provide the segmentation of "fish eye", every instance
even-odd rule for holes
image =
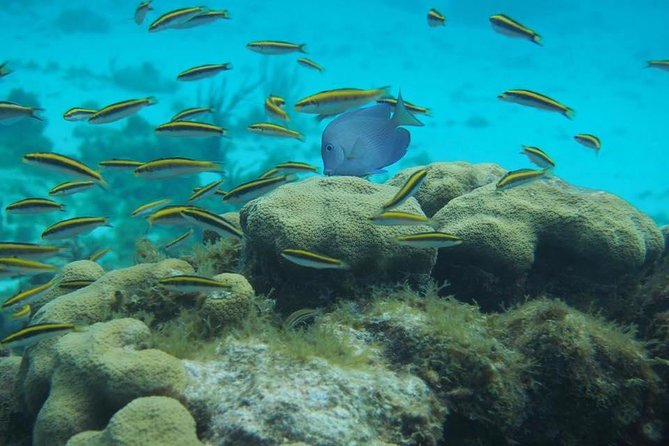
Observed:
[[[329,144],[325,147],[326,152],[327,150],[328,152],[333,150],[334,149],[333,145]]]

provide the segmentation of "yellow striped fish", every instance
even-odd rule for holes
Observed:
[[[226,193],[223,199],[224,202],[232,204],[239,204],[256,198],[282,185],[294,180],[296,178],[291,175],[281,175],[257,179],[239,185]]]
[[[378,225],[388,226],[403,225],[411,226],[416,225],[423,225],[434,226],[436,223],[424,215],[420,214],[394,210],[389,210],[368,218],[374,223]]]
[[[53,279],[48,282],[36,286],[24,291],[20,291],[4,301],[0,307],[3,311],[17,304],[25,305],[35,301],[38,298],[43,295],[44,292],[54,286],[55,280]]]
[[[360,107],[369,103],[389,95],[389,86],[379,88],[366,90],[353,88],[343,88],[323,91],[306,97],[299,100],[295,105],[295,110],[304,113],[318,114],[324,116],[339,114],[354,108]]]
[[[305,173],[310,173],[315,172],[319,169],[317,167],[306,163],[293,161],[288,161],[279,163],[273,167],[279,172],[286,175],[290,174]]]
[[[140,206],[130,213],[132,217],[142,217],[150,214],[155,211],[155,210],[168,204],[173,200],[170,199],[160,199],[162,200],[153,201]]]
[[[492,26],[495,31],[503,35],[510,37],[520,38],[528,40],[538,45],[542,45],[542,40],[540,35],[531,29],[525,26],[504,14],[497,14],[490,17],[489,19]]]
[[[273,94],[270,94],[268,98],[268,100],[281,107],[283,107],[284,106],[286,102],[284,98]]]
[[[133,170],[144,163],[140,161],[131,160],[127,159],[117,159],[113,159],[102,161],[98,164],[100,168],[104,168],[106,170],[124,171]]]
[[[52,256],[58,253],[62,248],[56,246],[40,245],[32,243],[12,242],[0,242],[0,257],[21,257],[33,259],[38,259]]]
[[[163,158],[154,160],[143,164],[135,169],[134,174],[140,178],[159,179],[170,178],[179,176],[192,175],[207,172],[218,172],[222,171],[221,166],[215,162],[207,161],[202,161],[186,158],[174,157],[172,158]]]
[[[578,134],[573,137],[577,142],[591,149],[595,150],[596,154],[598,154],[601,148],[601,143],[600,139],[596,136],[591,134]]]
[[[665,71],[669,71],[669,60],[651,60],[647,61],[647,68],[655,68],[660,69]]]
[[[214,107],[193,107],[181,111],[173,116],[170,121],[181,121],[190,120],[203,114],[209,114],[214,113]]]
[[[569,119],[572,119],[574,115],[573,109],[549,97],[530,90],[518,89],[511,89],[499,95],[498,98],[504,101],[541,109],[544,110],[558,112]]]
[[[37,115],[37,112],[43,111],[43,109],[35,107],[25,106],[9,101],[0,101],[0,122],[7,124],[13,123],[23,118],[32,118],[43,122],[43,119]]]
[[[63,196],[74,195],[72,194],[83,192],[95,186],[97,184],[93,181],[73,181],[69,182],[62,183],[52,188],[48,193],[51,196]]]
[[[250,132],[262,135],[269,136],[287,138],[293,138],[304,142],[304,136],[300,133],[294,130],[289,129],[283,126],[266,122],[261,123],[255,123],[248,126],[247,128]]]
[[[428,108],[416,105],[412,103],[408,102],[403,99],[403,103],[407,110],[415,114],[431,115],[431,110]],[[397,98],[391,97],[386,97],[377,100],[376,103],[383,103],[391,105],[394,107],[396,106],[398,101]]]
[[[45,240],[55,240],[72,238],[82,234],[91,232],[99,227],[111,227],[106,217],[76,217],[53,224],[44,230],[41,237]]]
[[[114,122],[128,117],[138,112],[144,107],[156,104],[157,100],[153,97],[147,97],[145,98],[133,99],[122,101],[108,105],[99,110],[88,118],[88,122],[92,124],[102,124]]]
[[[20,274],[40,274],[46,272],[52,272],[56,270],[55,266],[39,262],[34,260],[16,257],[2,257],[0,260],[0,269],[4,272]]]
[[[90,285],[96,281],[92,279],[74,279],[70,280],[62,281],[58,283],[58,288],[65,290],[72,291],[79,289],[84,288]]]
[[[297,59],[297,63],[302,66],[313,69],[321,73],[325,71],[323,67],[314,61],[310,59],[305,57],[302,57]]]
[[[281,256],[285,259],[300,266],[318,269],[328,269],[347,270],[351,268],[347,263],[341,260],[306,250],[289,248],[281,251]]]
[[[383,205],[383,209],[386,210],[400,205],[413,196],[418,190],[426,178],[427,174],[427,168],[421,168],[410,174],[406,181],[395,195],[395,196]]]
[[[83,108],[79,107],[73,107],[68,110],[63,114],[63,118],[67,121],[73,122],[84,121],[88,120],[91,116],[98,111],[94,109]]]
[[[230,19],[230,13],[226,10],[211,10],[199,14],[195,16],[183,23],[172,26],[172,28],[179,29],[186,29],[204,25],[212,23],[219,20],[226,20]]]
[[[513,171],[509,171],[500,179],[496,185],[496,190],[507,190],[521,185],[528,184],[546,177],[550,171],[545,169],[544,170],[522,169]]]
[[[190,206],[176,205],[172,206],[166,206],[156,211],[147,217],[147,221],[150,226],[158,225],[169,226],[186,226],[191,223],[183,217],[182,212]]]
[[[70,176],[94,181],[102,187],[107,188],[108,184],[99,172],[92,169],[81,162],[70,157],[52,152],[34,152],[24,155],[23,160],[24,163],[35,165],[62,173]]]
[[[539,167],[543,169],[551,169],[555,168],[555,163],[544,151],[537,147],[531,146],[523,146],[521,152],[521,153],[527,156],[530,161]]]
[[[286,111],[281,108],[276,102],[272,101],[271,96],[266,99],[265,104],[265,110],[268,116],[281,120],[285,121],[289,121],[289,117]]]
[[[78,330],[77,325],[66,323],[43,323],[25,327],[10,334],[0,340],[0,345],[6,348],[13,348],[26,347],[34,344],[44,339],[65,334],[69,332]]]
[[[135,10],[134,20],[137,25],[141,25],[144,22],[145,18],[149,11],[153,11],[155,9],[151,7],[152,0],[144,1],[139,3]]]
[[[107,247],[96,251],[89,255],[87,259],[88,260],[93,262],[97,262],[99,260],[111,251],[111,247]]]
[[[193,67],[182,72],[177,75],[177,80],[182,81],[193,81],[212,77],[222,72],[232,70],[232,64],[227,62],[220,64],[209,64]]]
[[[65,205],[51,200],[39,198],[26,198],[28,199],[23,199],[8,205],[5,209],[8,214],[41,214],[56,211],[65,211]]]
[[[188,202],[191,203],[201,200],[214,194],[216,190],[224,181],[223,179],[215,181],[203,186],[195,189],[191,195],[188,199]]]
[[[32,309],[30,305],[24,305],[23,307],[15,312],[9,316],[9,319],[15,321],[25,321],[29,320],[31,315]]]
[[[227,135],[226,130],[222,127],[206,123],[191,121],[171,121],[156,127],[155,132],[156,134],[161,136],[182,137],[222,137]]]
[[[149,32],[156,32],[176,27],[186,22],[192,18],[202,13],[207,11],[207,8],[200,6],[196,7],[191,7],[178,9],[165,13],[155,20],[149,27]]]
[[[427,24],[431,27],[445,26],[446,22],[445,16],[436,9],[433,8],[428,11],[427,16]]]
[[[164,278],[159,280],[158,284],[162,287],[174,292],[191,293],[221,291],[229,292],[231,288],[230,286],[214,279],[195,275],[178,275]]]
[[[263,179],[267,178],[281,175],[281,173],[278,169],[274,167],[269,169],[261,174],[258,178],[259,179]]]
[[[231,222],[216,214],[200,208],[193,207],[189,207],[181,211],[182,216],[188,221],[206,230],[210,230],[222,235],[231,235],[237,238],[241,239],[243,235],[242,231]]]
[[[396,237],[397,242],[402,245],[418,248],[443,248],[456,246],[462,244],[463,240],[454,235],[437,231],[419,233]]]
[[[260,41],[252,41],[245,46],[252,51],[266,55],[280,55],[298,52],[306,53],[306,44],[296,44],[283,41],[264,40]]]
[[[163,248],[167,251],[176,249],[182,245],[194,234],[194,231],[191,227],[191,229],[165,244]]]

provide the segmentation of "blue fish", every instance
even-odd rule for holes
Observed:
[[[361,176],[386,172],[382,168],[391,165],[399,160],[406,154],[410,141],[410,134],[408,130],[399,126],[406,125],[423,126],[406,108],[400,94],[394,112],[391,118],[392,105],[386,104],[380,104],[370,107],[344,113],[331,122],[326,128],[322,137],[321,153],[323,158],[325,175],[338,175]]]

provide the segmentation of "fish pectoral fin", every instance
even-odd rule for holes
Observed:
[[[352,160],[360,157],[362,153],[364,147],[364,143],[362,140],[362,138],[358,138],[353,145],[350,150],[347,154],[346,159],[348,160]]]

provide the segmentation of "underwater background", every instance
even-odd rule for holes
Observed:
[[[16,351],[3,343],[0,373],[9,384],[0,393],[0,445],[92,445],[113,444],[506,445],[667,444],[669,329],[669,264],[667,256],[669,185],[666,135],[669,71],[646,66],[649,60],[669,60],[669,3],[660,0],[594,1],[260,1],[200,2],[212,10],[226,9],[230,17],[199,27],[148,32],[149,25],[165,12],[200,4],[155,0],[142,25],[133,20],[138,1],[3,0],[0,26],[2,30],[0,100],[37,108],[38,118],[0,123],[0,242],[39,243],[43,229],[68,217],[105,216],[111,225],[65,241],[53,274],[0,277],[0,300],[55,277],[56,284],[19,319],[0,312],[1,339],[36,323],[69,323],[89,328]],[[346,87],[365,89],[388,87],[390,94],[430,110],[416,115],[425,126],[411,126],[408,153],[381,173],[335,187],[338,177],[322,177],[321,137],[329,122],[293,109],[298,100],[318,92]],[[464,185],[432,210],[419,193],[405,205],[461,235],[466,250],[469,236],[481,238],[477,248],[450,259],[443,246],[396,248],[391,242],[402,233],[366,240],[341,203],[363,194],[392,198],[386,187],[400,187],[416,167],[447,163],[433,170]],[[277,201],[228,204],[215,195],[197,204],[229,218],[244,237],[243,243],[199,229],[178,249],[168,252],[162,248],[188,227],[152,225],[130,213],[141,205],[165,198],[184,204],[196,188],[222,178],[225,191],[251,180],[283,161],[307,162],[318,170],[276,191]],[[158,180],[139,178],[128,172],[99,169],[110,186],[54,199],[65,204],[65,212],[12,216],[4,207],[26,197],[39,197],[69,177],[22,162],[25,153],[51,151],[72,157],[96,169],[100,161],[120,158],[145,161],[172,156],[220,162],[223,171]],[[454,201],[493,184],[507,171],[534,167],[520,149],[524,146],[539,146],[555,160],[554,178],[530,184],[531,194],[490,204],[487,195],[471,209]],[[155,128],[188,107],[213,107],[214,112],[201,120],[226,128],[226,137],[172,138],[155,133]],[[119,101],[151,97],[157,101],[124,120],[101,125],[64,120],[63,113],[76,106],[97,110]],[[573,118],[499,100],[511,88],[538,91],[574,109]],[[177,273],[219,278],[228,291],[187,289],[157,292],[157,282]],[[541,45],[495,33],[488,17],[504,12],[541,35]],[[301,240],[338,267],[286,265],[286,248]],[[269,39],[304,44],[306,53],[268,55],[248,50],[248,42]],[[233,68],[205,79],[182,83],[176,75],[198,65],[230,63]],[[283,124],[303,135],[303,140],[255,134],[246,129],[258,121]],[[265,99],[274,94],[285,98],[288,123],[267,117]],[[491,220],[480,219],[492,235],[487,239],[468,226],[478,207]],[[574,141],[574,134],[599,136],[602,148],[594,150]],[[432,7],[445,15],[445,26],[428,26],[426,15]],[[438,175],[430,194],[455,187]],[[291,235],[293,213],[310,229]],[[306,56],[324,68],[322,72],[296,63]],[[524,213],[532,215],[510,230],[503,225]],[[84,281],[75,292],[58,284],[73,279]],[[373,213],[374,205],[363,202],[358,211]],[[571,186],[563,196],[546,189]],[[112,419],[131,434],[114,432]],[[85,260],[105,249],[97,264]],[[177,426],[160,432],[145,426]],[[77,386],[89,382],[90,395]]]

